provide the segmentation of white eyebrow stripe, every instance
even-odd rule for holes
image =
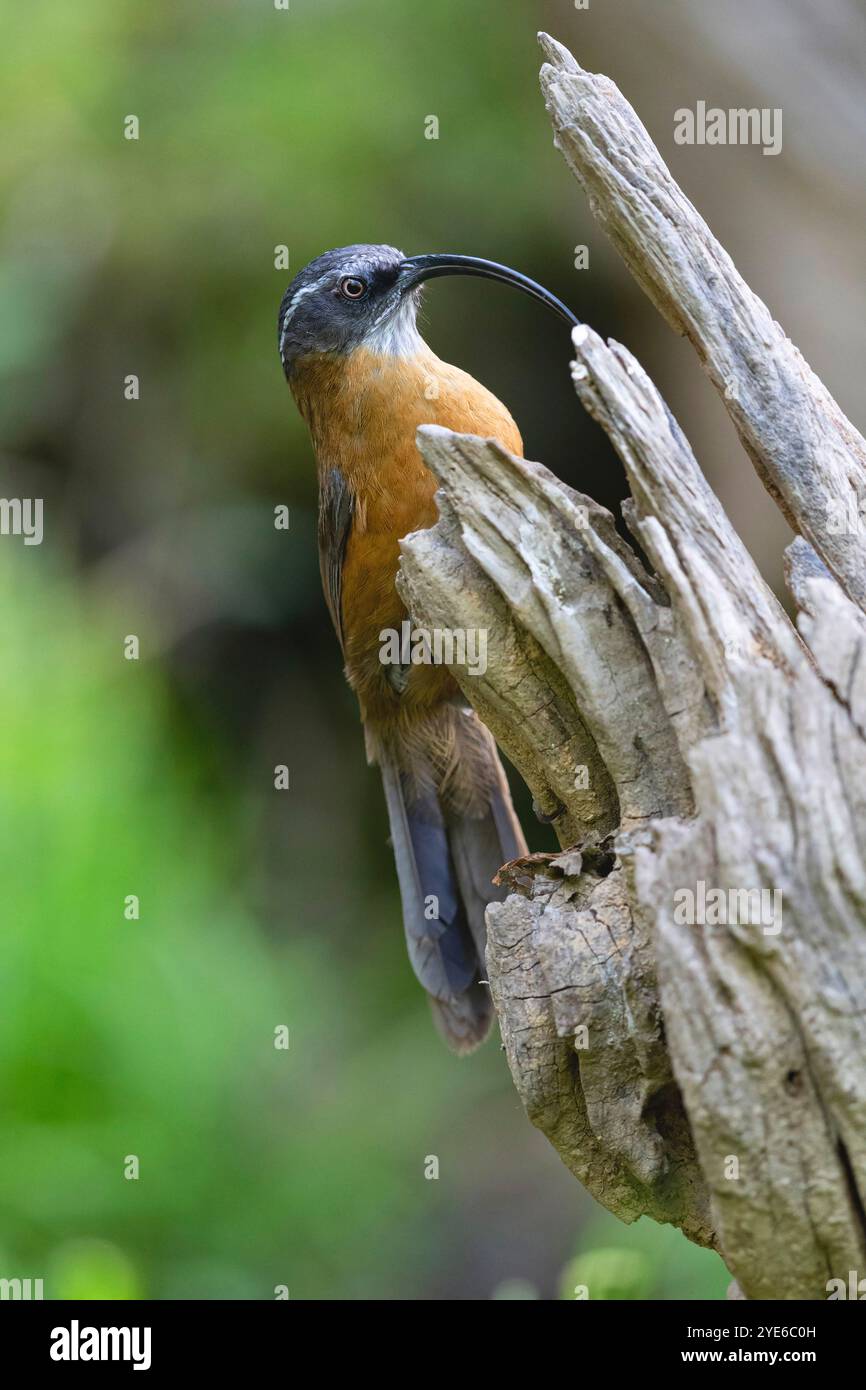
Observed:
[[[303,299],[317,291],[334,278],[335,272],[339,271],[340,278],[356,274],[368,279],[373,268],[369,257],[360,257],[354,260],[348,261],[339,266],[333,266],[315,281],[298,289],[290,301],[283,316],[279,344],[279,352],[282,360],[288,326]],[[375,321],[373,327],[376,328],[393,311],[386,307]],[[400,253],[394,252],[399,257]]]
[[[280,354],[282,355],[288,324],[298,307],[301,300],[312,293],[316,292],[331,276],[331,271],[311,284],[298,289],[288,305],[283,318],[283,324],[280,339]]]

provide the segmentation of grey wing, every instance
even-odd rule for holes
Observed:
[[[342,647],[344,643],[342,612],[342,575],[344,559],[354,513],[354,496],[339,468],[331,468],[321,477],[319,499],[318,538],[320,567],[323,589],[333,623]]]

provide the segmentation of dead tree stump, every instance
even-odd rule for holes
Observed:
[[[866,495],[866,446],[675,183],[635,112],[609,79],[584,72],[566,50],[542,35],[547,60],[540,78],[558,146],[590,199],[590,207],[661,314],[692,342],[764,483],[799,535],[788,551],[788,581],[799,611],[796,629],[769,590],[704,477],[685,437],[649,377],[626,349],[585,327],[573,331],[575,392],[623,459],[631,494],[623,515],[653,570],[619,537],[609,513],[535,463],[512,457],[496,442],[424,427],[418,445],[440,484],[438,524],[403,541],[400,585],[413,619],[427,627],[488,630],[488,667],[482,677],[454,668],[463,690],[531,788],[539,808],[552,815],[565,852],[506,867],[511,896],[488,909],[489,975],[511,1072],[528,1114],[595,1197],[626,1222],[648,1214],[719,1250],[748,1298],[825,1298],[828,1279],[866,1270],[866,565],[862,501]]]

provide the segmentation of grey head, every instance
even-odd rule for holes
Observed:
[[[421,288],[408,286],[400,272],[407,260],[401,251],[386,245],[358,244],[328,251],[310,262],[291,282],[281,302],[278,321],[279,353],[287,375],[298,358],[319,353],[346,355],[363,345],[384,352],[409,353],[421,345],[415,324]]]
[[[385,245],[359,244],[329,251],[314,259],[295,277],[282,299],[278,319],[278,339],[280,355],[286,375],[290,376],[298,359],[321,353],[346,355],[361,347],[383,354],[410,357],[424,346],[416,327],[421,284],[431,278],[455,275],[480,276],[510,284],[545,304],[574,328],[580,320],[550,292],[518,271],[488,260],[450,253],[419,255],[407,259],[398,249]]]

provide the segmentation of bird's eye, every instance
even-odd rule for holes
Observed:
[[[366,293],[367,285],[362,279],[355,277],[344,277],[341,281],[339,286],[341,294],[348,299],[356,300],[361,298]]]

